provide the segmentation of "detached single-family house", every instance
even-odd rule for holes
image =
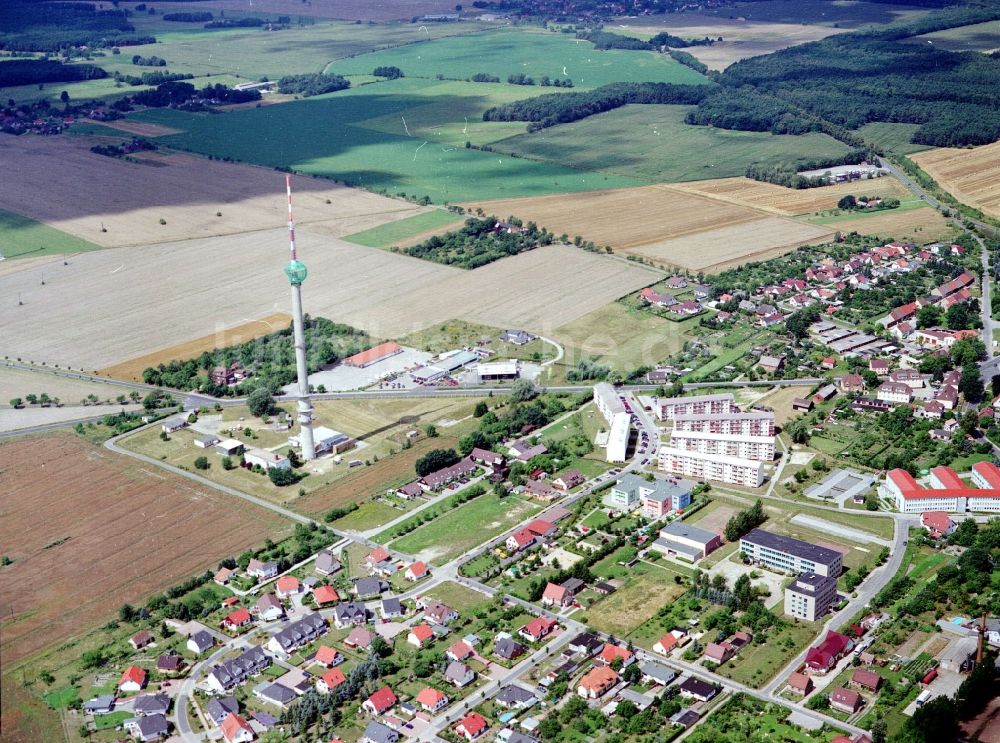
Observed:
[[[366,699],[362,706],[362,710],[372,715],[380,715],[393,707],[397,702],[397,698],[395,694],[389,686],[383,686]]]
[[[652,648],[653,651],[662,655],[668,655],[672,650],[678,646],[678,640],[673,634],[668,633],[659,638]]]
[[[426,563],[422,561],[418,561],[413,563],[407,568],[404,576],[408,581],[415,582],[420,580],[428,575],[428,567]]]
[[[345,682],[346,678],[343,672],[338,668],[332,668],[322,675],[316,682],[316,688],[319,693],[324,694],[329,694],[341,684]]]
[[[445,679],[458,688],[462,688],[472,682],[475,678],[475,673],[471,667],[464,663],[459,661],[452,661],[447,667],[445,673]]]
[[[721,689],[717,686],[692,676],[686,679],[678,687],[682,696],[704,702],[708,701],[716,696]]]
[[[317,650],[313,658],[313,662],[326,668],[330,668],[339,665],[345,661],[344,656],[336,649],[322,644]]]
[[[447,695],[438,690],[428,686],[421,690],[415,698],[416,703],[426,711],[430,713],[436,713],[448,705],[449,699]]]
[[[439,602],[425,599],[421,602],[423,606],[423,610],[425,618],[439,625],[445,625],[459,618],[459,613],[450,607]]]
[[[322,585],[313,589],[313,599],[318,607],[321,607],[338,602],[340,599],[338,592],[331,585]]]
[[[269,580],[275,578],[278,573],[278,563],[274,561],[269,561],[265,562],[252,557],[248,564],[246,572],[248,576],[255,577],[261,580]]]
[[[575,487],[584,483],[586,478],[578,469],[571,469],[561,475],[552,481],[552,485],[557,489],[564,491],[568,491]]]
[[[277,598],[287,599],[302,592],[302,585],[298,579],[293,576],[287,575],[277,579],[275,586]]]
[[[787,683],[787,688],[793,693],[799,696],[804,697],[811,693],[814,687],[812,680],[808,675],[800,672],[794,672],[789,677]]]
[[[513,685],[509,685],[502,688],[493,701],[496,705],[505,709],[512,710],[520,709],[529,707],[535,704],[538,700],[533,693],[519,686]]]
[[[230,712],[220,725],[221,732],[226,743],[252,743],[255,739],[255,734],[253,728],[240,715]]]
[[[129,733],[133,739],[143,743],[160,740],[169,734],[170,724],[163,714],[155,714],[153,715],[136,717],[123,722],[123,729]]]
[[[99,716],[109,714],[114,710],[115,700],[114,695],[103,695],[83,702],[83,711],[87,714],[91,714],[95,716]]]
[[[534,642],[538,642],[549,635],[558,626],[556,621],[546,617],[537,617],[523,626],[518,630],[518,634],[526,640]]]
[[[261,621],[270,622],[283,618],[285,614],[284,606],[275,594],[271,593],[266,593],[260,597],[252,609],[252,613],[256,614]]]
[[[367,610],[364,604],[359,602],[345,602],[334,607],[334,624],[338,629],[342,629],[352,626],[367,624]]]
[[[841,687],[831,692],[829,696],[830,705],[833,709],[850,714],[855,713],[863,704],[863,699],[859,693],[855,691]]]
[[[139,650],[151,644],[154,639],[153,635],[147,630],[143,630],[131,636],[129,643],[134,650]]]
[[[395,730],[382,723],[373,720],[368,723],[363,734],[358,743],[395,743],[399,740],[400,734]]]
[[[472,656],[474,651],[470,645],[464,641],[460,640],[453,644],[447,649],[445,654],[448,659],[454,661],[463,661]]]
[[[317,554],[314,570],[322,575],[331,575],[341,570],[343,566],[333,553],[327,550],[323,550]]]
[[[617,673],[608,666],[595,666],[580,679],[577,691],[579,696],[585,699],[598,699],[613,688],[618,682],[619,678]]]
[[[239,703],[235,696],[226,696],[222,697],[214,697],[205,704],[205,713],[214,724],[219,725],[231,714],[239,714]]]
[[[346,647],[354,649],[365,649],[370,646],[374,638],[374,634],[365,628],[360,626],[352,629],[343,642]]]
[[[630,665],[635,659],[634,653],[624,647],[610,643],[606,643],[597,658],[597,662],[609,666],[617,660],[621,661],[623,667]]]
[[[166,434],[174,433],[188,426],[187,419],[178,416],[178,417],[169,418],[161,423],[161,430]]]
[[[524,646],[509,637],[505,637],[495,640],[493,654],[496,656],[505,660],[512,660],[524,654],[525,650]]]
[[[877,692],[881,686],[883,679],[878,673],[872,670],[859,668],[855,670],[849,683],[854,686],[873,692]]]
[[[405,616],[405,611],[399,599],[395,597],[382,598],[379,612],[381,617],[386,620]]]
[[[420,648],[424,647],[427,643],[433,640],[434,636],[434,631],[427,623],[422,623],[413,627],[409,632],[407,636],[407,643],[415,647]]]
[[[186,646],[191,652],[199,655],[214,647],[216,642],[214,636],[204,629],[192,635],[187,641]]]
[[[479,713],[473,712],[466,716],[456,725],[455,730],[456,734],[468,741],[476,740],[485,735],[488,729],[488,723]]]
[[[648,662],[641,665],[640,668],[642,682],[647,685],[654,685],[667,686],[675,680],[677,675],[673,670],[657,663]]]
[[[141,691],[145,686],[147,682],[147,672],[143,669],[134,665],[128,667],[124,672],[118,684],[118,690],[123,693],[131,693]]]
[[[155,694],[145,694],[135,698],[133,705],[133,711],[136,716],[166,715],[170,708],[171,700],[168,695],[159,693]]]

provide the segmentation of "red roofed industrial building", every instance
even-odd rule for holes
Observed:
[[[962,513],[969,511],[1000,513],[1000,468],[988,462],[980,462],[972,466],[972,482],[975,487],[966,483],[952,470],[946,467],[934,467],[929,478],[929,488],[923,488],[906,470],[896,469],[888,471],[885,482],[879,487],[880,495],[894,501],[898,510],[903,513],[923,513],[929,511],[939,511],[949,513]]]
[[[342,363],[346,366],[350,366],[360,368],[364,368],[401,353],[403,349],[398,343],[392,342],[385,342],[367,350],[353,355],[344,359]]]

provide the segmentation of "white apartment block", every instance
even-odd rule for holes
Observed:
[[[614,417],[620,413],[625,413],[625,408],[617,392],[613,386],[606,382],[602,382],[595,385],[593,391],[595,405],[605,418],[609,424],[613,423]]]
[[[736,434],[681,431],[675,429],[672,433],[670,443],[675,448],[699,452],[703,454],[713,454],[759,461],[773,461],[775,454],[775,436],[748,436]]]
[[[732,393],[723,393],[710,395],[658,399],[654,407],[659,420],[674,420],[677,416],[692,415],[719,415],[739,412]]]
[[[627,458],[627,452],[631,431],[631,418],[629,414],[623,411],[615,414],[612,419],[606,450],[606,458],[609,463],[624,463]]]
[[[759,487],[764,481],[764,462],[717,454],[708,454],[664,445],[659,452],[658,463],[661,470],[682,476],[705,480],[712,480],[749,487]]]
[[[805,573],[793,581],[785,590],[784,613],[788,615],[812,622],[824,616],[837,599],[837,582],[835,578],[820,575],[813,573]]]
[[[674,430],[743,436],[775,436],[774,412],[750,411],[707,416],[703,415],[679,415],[674,417]]]

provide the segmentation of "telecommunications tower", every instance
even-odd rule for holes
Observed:
[[[308,274],[306,266],[297,258],[292,204],[291,175],[286,175],[286,187],[288,202],[288,221],[290,244],[290,259],[284,270],[290,282],[292,290],[292,301],[294,344],[297,372],[298,392],[297,396],[298,420],[300,427],[299,439],[302,457],[306,461],[316,459],[312,426],[312,417],[313,409],[310,403],[301,292],[301,286]]]

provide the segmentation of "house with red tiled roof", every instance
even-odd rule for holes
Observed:
[[[344,661],[344,656],[334,648],[324,645],[318,648],[313,658],[314,662],[327,667],[335,666]]]
[[[470,657],[474,652],[472,647],[467,643],[460,640],[449,647],[445,653],[447,658],[453,661],[462,661]]]
[[[426,563],[422,561],[418,561],[411,564],[407,569],[404,577],[408,580],[414,582],[420,580],[428,574],[428,567]]]
[[[334,603],[340,600],[339,594],[332,586],[326,585],[316,587],[313,591],[313,597],[317,606],[322,606]]]
[[[371,695],[367,699],[362,705],[362,709],[372,715],[378,715],[382,714],[393,707],[397,702],[397,697],[389,686],[384,686]]]
[[[634,654],[626,648],[610,643],[606,643],[603,647],[597,658],[597,662],[610,666],[615,660],[622,660],[622,667],[626,667],[635,660]]]
[[[858,692],[841,687],[830,693],[829,697],[830,705],[833,709],[850,714],[855,713],[863,704],[863,699]]]
[[[472,712],[461,720],[455,727],[455,732],[464,738],[468,741],[476,740],[485,734],[488,729],[488,724],[484,718],[476,712]]]
[[[434,713],[446,707],[449,701],[448,696],[442,692],[429,686],[427,686],[418,693],[415,699],[416,703],[428,712]]]
[[[536,538],[535,535],[526,529],[522,529],[513,534],[505,540],[505,545],[510,552],[514,553],[522,551],[534,544]]]
[[[286,575],[277,580],[275,586],[275,591],[277,596],[282,599],[286,599],[301,592],[302,589],[300,581],[294,576]]]
[[[678,646],[678,640],[672,633],[667,633],[660,638],[659,638],[652,648],[654,652],[656,652],[662,655],[668,655],[674,648]]]
[[[793,693],[803,697],[807,695],[813,690],[814,686],[811,678],[804,673],[794,672],[789,677],[787,683],[788,689]]]
[[[578,695],[586,699],[596,699],[604,695],[618,683],[619,678],[617,673],[608,666],[595,666],[581,678],[577,689]]]
[[[543,605],[548,607],[555,606],[564,607],[573,603],[573,594],[563,586],[558,585],[548,582],[543,592],[541,601]]]
[[[948,513],[941,511],[929,511],[921,513],[921,525],[930,535],[934,539],[939,539],[952,533],[956,527],[955,521],[951,519]]]
[[[226,743],[251,743],[255,738],[255,734],[252,727],[248,724],[244,718],[237,714],[230,712],[220,724],[222,735]]]
[[[808,650],[805,663],[808,668],[819,673],[826,673],[848,652],[853,649],[854,643],[848,636],[830,630],[822,642]]]
[[[235,631],[243,627],[247,626],[253,621],[250,612],[245,608],[240,608],[229,614],[222,622],[223,628],[231,631]]]
[[[407,643],[421,649],[427,643],[433,639],[434,635],[433,629],[427,623],[422,623],[413,627],[407,635]]]
[[[518,634],[527,640],[537,642],[549,635],[558,625],[556,621],[546,617],[537,617],[518,629]]]
[[[128,667],[124,672],[118,684],[118,690],[123,693],[128,693],[137,692],[144,688],[147,682],[147,674],[145,670],[135,665]]]
[[[869,691],[876,692],[880,689],[883,679],[876,671],[860,668],[855,670],[851,677],[850,684]]]
[[[346,681],[344,673],[338,668],[331,668],[316,681],[316,688],[319,693],[326,694],[331,692]]]

